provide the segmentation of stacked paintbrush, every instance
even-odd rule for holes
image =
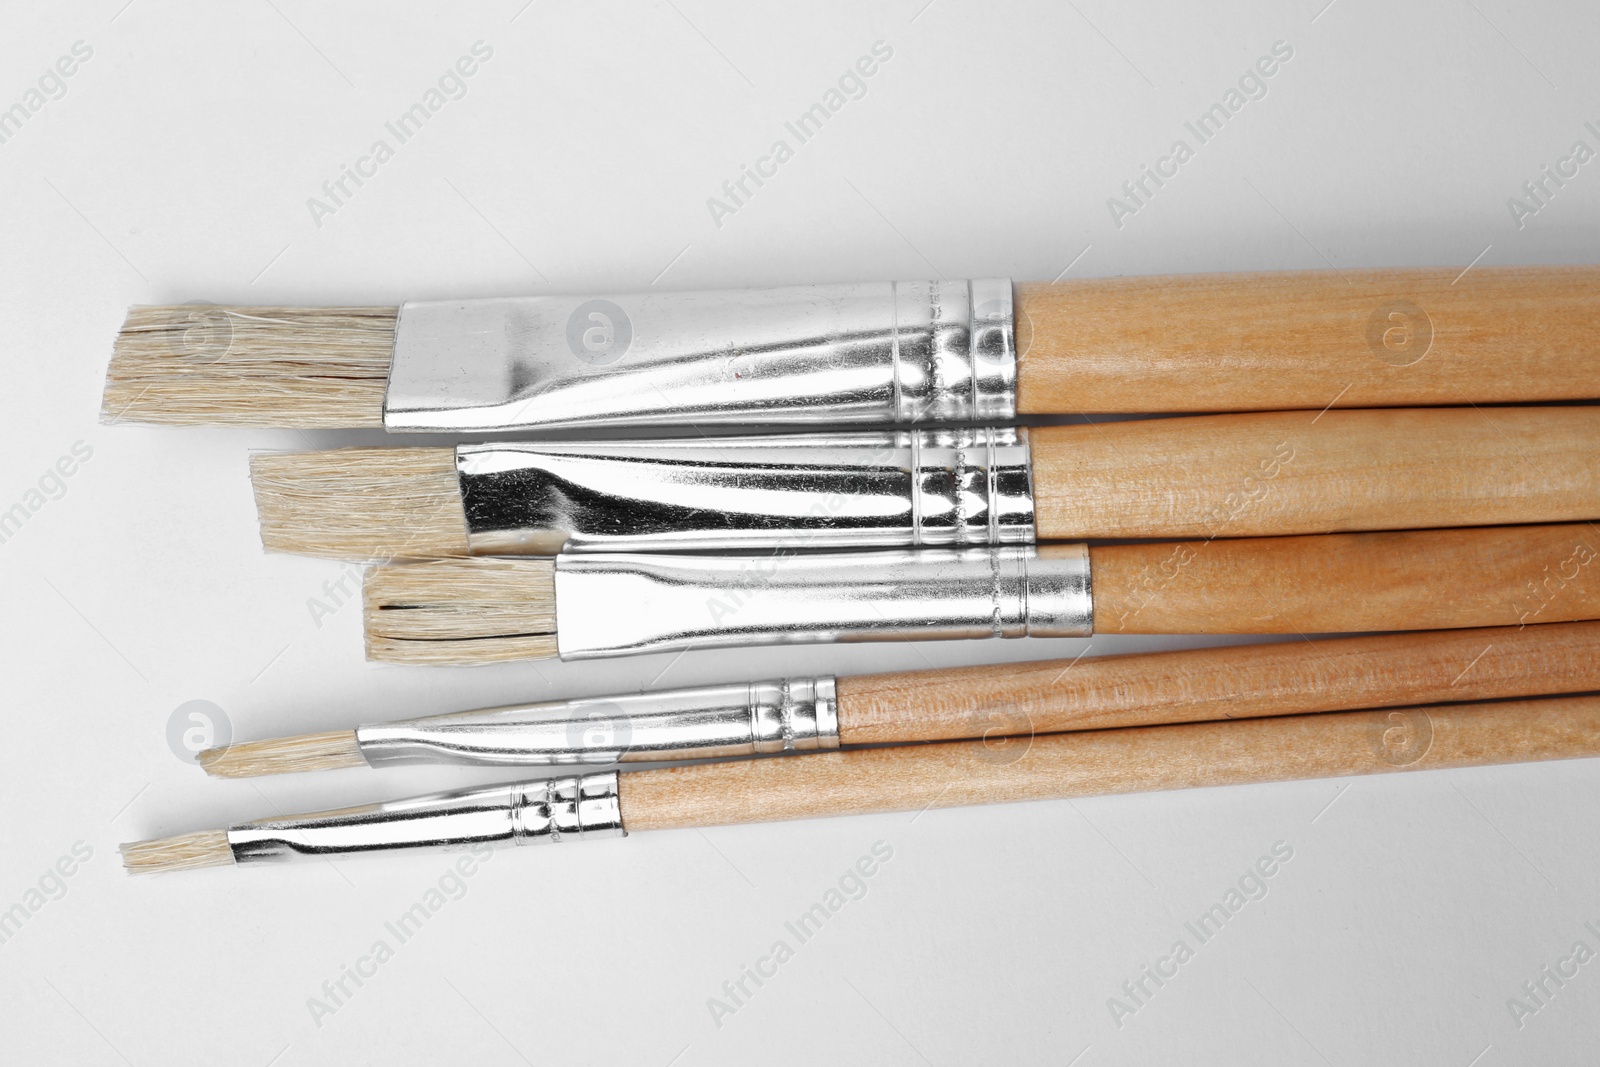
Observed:
[[[490,840],[551,840],[648,828],[1600,754],[1600,701],[1572,694],[1599,688],[1600,595],[1590,519],[1600,518],[1600,407],[1479,407],[1596,396],[1583,371],[1600,270],[1577,268],[1223,276],[1015,286],[999,281],[823,286],[753,292],[411,303],[397,309],[141,308],[129,313],[108,374],[107,415],[144,422],[390,429],[454,434],[590,426],[885,424],[909,427],[763,436],[508,442],[255,456],[250,467],[267,548],[369,562],[364,623],[371,659],[445,664],[797,642],[1150,633],[1435,632],[863,678],[814,677],[502,708],[243,744],[203,754],[206,770],[226,777],[400,762],[583,766],[805,752],[806,758],[592,773],[251,824],[126,847],[130,869],[159,870],[307,854]],[[1233,411],[1229,414],[1027,429],[1008,425],[1018,414]],[[940,745],[826,752],[844,745],[941,741]]]

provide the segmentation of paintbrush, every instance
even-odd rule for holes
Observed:
[[[558,656],[565,660],[717,647],[845,641],[1006,637],[1080,637],[1095,633],[1325,633],[1515,625],[1600,617],[1600,582],[1595,581],[1596,533],[1589,523],[1111,545],[1064,545],[742,556],[653,553],[563,553],[554,559],[488,557],[370,567],[364,588],[364,627],[369,658],[398,663],[470,664]]]
[[[1504,402],[1595,398],[1588,351],[1600,328],[1600,267],[1476,268],[1127,277],[1016,286],[1003,279],[825,285],[755,290],[408,302],[398,307],[134,307],[116,339],[102,411],[107,421],[248,426],[381,427],[397,432],[464,433],[535,428],[640,425],[907,423],[1006,421],[1019,414],[1276,410]]]
[[[1600,756],[1600,698],[1591,695],[1099,730],[1038,736],[999,754],[982,740],[860,749],[785,759],[759,759],[579,776],[471,789],[313,814],[263,819],[212,831],[122,845],[124,867],[143,873],[416,847],[538,843],[621,836],[633,832],[1175,789]]]
[[[1386,634],[1305,642],[1256,644],[845,677],[820,676],[552,701],[363,725],[347,730],[239,743],[199,752],[199,763],[210,775],[234,778],[304,771],[419,764],[507,766],[600,765],[804,752],[867,744],[926,742],[981,737],[1000,748],[1036,734],[1456,701],[1496,699],[1600,690],[1600,621],[1535,626]]]
[[[998,545],[1057,539],[1249,536],[1557,521],[1600,517],[1600,406],[1525,408],[1440,408],[1234,414],[1039,428],[978,428],[658,440],[502,442],[435,448],[364,448],[256,455],[250,463],[264,542],[269,549],[354,559],[551,554],[560,550],[702,550]]]

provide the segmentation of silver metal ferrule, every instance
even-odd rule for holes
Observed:
[[[816,677],[773,682],[746,683],[530,704],[361,726],[355,731],[362,753],[372,766],[425,763],[470,765],[605,764],[634,761],[666,761],[833,749],[839,746],[833,677]]]
[[[1051,547],[1049,559],[1027,546],[974,549],[909,549],[875,552],[802,554],[782,552],[767,556],[705,556],[634,553],[561,554],[554,565],[559,656],[566,661],[623,654],[734,646],[871,640],[1086,636],[1093,631],[1088,549],[1083,545]]]
[[[560,296],[404,303],[400,308],[385,405],[384,426],[394,432],[468,432],[578,426],[966,422],[1007,420],[1015,416],[1016,360],[1011,283],[1004,279],[814,285],[765,289],[619,295],[607,297]]]
[[[611,772],[581,776],[468,789],[310,814],[258,820],[229,827],[227,837],[237,863],[415,847],[467,847],[482,843],[526,844],[625,835],[621,819],[618,775]]]
[[[633,441],[498,443],[458,446],[456,459],[470,548],[474,554],[552,554],[561,550],[735,550],[786,547],[819,548],[1026,544],[1034,539],[1034,508],[1026,431],[1008,428],[947,429]]]

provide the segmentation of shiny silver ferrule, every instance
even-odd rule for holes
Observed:
[[[464,848],[479,844],[528,844],[626,835],[621,820],[618,777],[615,771],[582,776],[475,788],[309,814],[258,820],[229,827],[226,834],[236,862],[241,863],[417,847]]]
[[[1026,544],[1034,539],[1034,505],[1026,430],[982,427],[681,439],[494,443],[457,446],[456,460],[470,549],[475,554],[552,554],[560,550],[669,551]]]
[[[735,646],[877,640],[1088,636],[1092,631],[1092,599],[1087,546],[1053,546],[1047,559],[1026,546],[810,554],[785,551],[766,556],[703,556],[636,553],[567,553],[556,558],[555,577],[558,652],[564,661],[624,654]]]
[[[400,307],[384,411],[385,427],[391,431],[449,433],[592,426],[973,422],[1007,420],[1015,416],[1016,360],[1011,283],[1004,279],[813,285],[766,289],[408,302]]]
[[[356,736],[363,755],[375,767],[405,764],[515,765],[580,764],[599,765],[635,761],[667,761],[834,749],[839,745],[833,677],[815,677],[772,682],[744,683],[522,705],[357,727]]]

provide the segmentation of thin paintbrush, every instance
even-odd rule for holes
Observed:
[[[364,623],[369,658],[402,663],[468,664],[557,656],[574,659],[697,648],[838,641],[1086,635],[1093,633],[1330,633],[1513,625],[1600,618],[1596,531],[1588,524],[1572,524],[1087,546],[1077,545],[731,556],[654,553],[565,553],[550,559],[479,558],[377,566],[367,571]]]
[[[366,448],[255,455],[250,468],[267,548],[351,559],[430,558],[475,555],[548,555],[560,550],[726,550],[1012,544],[1084,538],[1229,537],[1600,519],[1600,406],[1525,408],[1443,408],[1232,414],[1015,430],[998,428],[891,431],[724,438],[478,444],[446,448]]]
[[[983,422],[1028,414],[1274,410],[1588,399],[1600,396],[1588,363],[1593,338],[1600,333],[1600,268],[1584,266],[1226,274],[1013,284],[1003,279],[803,286],[762,290],[413,302],[397,307],[135,307],[118,333],[102,408],[107,421],[288,427],[384,427],[392,431],[462,433],[561,426]]]
[[[355,767],[425,764],[516,766],[609,764],[813,751],[854,745],[987,738],[1001,748],[1036,734],[1440,702],[1494,699],[1600,690],[1600,621],[1381,635],[977,666],[840,678],[821,676],[562,700],[365,725],[349,730],[239,743],[200,752],[199,763],[210,775],[236,777]]]
[[[819,753],[790,759],[747,760],[565,778],[479,788],[307,815],[263,819],[219,830],[123,845],[123,863],[132,872],[143,873],[425,846],[557,842],[657,830],[1366,774],[1592,757],[1600,755],[1600,696],[1573,696],[1548,699],[1435,706],[1100,730],[1039,736],[999,753],[980,740]]]

